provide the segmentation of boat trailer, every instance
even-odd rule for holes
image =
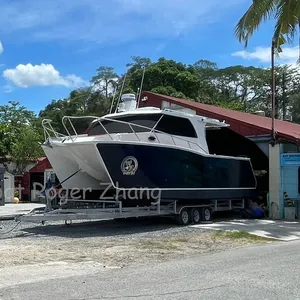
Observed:
[[[197,224],[203,222],[211,221],[214,212],[225,211],[241,210],[245,208],[245,199],[235,200],[211,200],[209,204],[197,205],[192,204],[182,205],[177,200],[160,202],[148,206],[122,207],[122,201],[111,201],[89,200],[88,203],[93,204],[97,203],[97,207],[89,205],[87,205],[87,200],[76,200],[76,202],[80,202],[81,206],[84,203],[87,207],[80,208],[75,204],[71,207],[65,208],[61,207],[57,208],[52,208],[49,200],[45,208],[36,208],[28,213],[16,217],[15,221],[34,222],[42,222],[43,225],[48,221],[65,221],[66,224],[70,224],[74,220],[97,220],[120,219],[161,216],[162,217],[174,217],[179,225]],[[73,202],[75,200],[69,200]]]

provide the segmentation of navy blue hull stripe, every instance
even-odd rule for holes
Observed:
[[[256,182],[250,162],[246,160],[241,160],[220,158],[211,156],[207,157],[181,149],[159,147],[137,144],[107,143],[98,143],[97,147],[115,187],[128,189],[132,188],[167,189],[171,191],[165,191],[168,199],[183,193],[187,193],[192,197],[210,198],[211,199],[218,197],[222,194],[226,200],[231,194],[237,198],[252,195],[256,186]],[[185,189],[198,189],[196,190],[182,191]]]

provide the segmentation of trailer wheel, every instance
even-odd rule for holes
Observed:
[[[195,208],[191,209],[190,217],[191,221],[195,224],[199,224],[201,221],[201,210],[200,212],[199,208]]]
[[[178,224],[181,225],[188,225],[190,222],[190,215],[188,209],[184,208],[180,211],[179,215],[176,218]]]
[[[212,209],[209,207],[204,207],[206,208],[202,208],[201,215],[201,219],[204,221],[211,221],[212,217]]]

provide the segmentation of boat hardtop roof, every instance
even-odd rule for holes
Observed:
[[[118,117],[127,116],[139,115],[152,114],[162,114],[174,116],[182,117],[190,119],[196,119],[198,122],[207,123],[207,127],[227,127],[230,125],[224,122],[226,121],[219,121],[221,120],[206,117],[181,111],[169,109],[168,108],[162,109],[155,107],[142,107],[144,108],[139,108],[132,110],[104,115],[103,117],[99,117],[91,123],[97,122],[98,120],[105,119],[117,119]]]

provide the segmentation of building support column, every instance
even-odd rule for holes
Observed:
[[[278,219],[283,218],[283,209],[281,193],[281,167],[280,162],[281,146],[280,144],[276,144],[273,146],[269,144],[269,215],[271,219]]]
[[[5,169],[4,167],[0,167],[0,206],[4,206],[5,204],[5,194],[4,183],[5,173]]]

